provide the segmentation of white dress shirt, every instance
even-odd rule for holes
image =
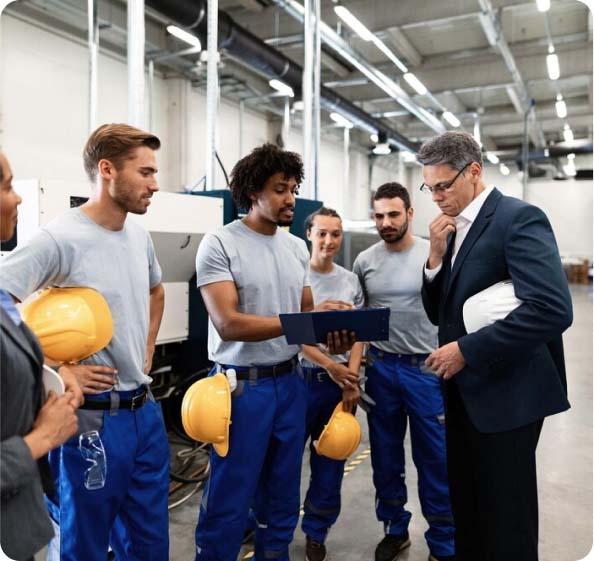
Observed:
[[[459,250],[472,225],[476,219],[487,198],[494,188],[494,186],[490,186],[485,188],[482,192],[455,217],[456,233],[451,261],[452,267],[454,263]],[[432,281],[442,268],[442,262],[436,267],[429,270],[425,264],[424,272],[425,276],[428,281]]]

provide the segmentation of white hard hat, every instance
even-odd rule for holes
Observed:
[[[514,288],[511,280],[505,280],[489,287],[486,289],[470,297],[465,303],[463,307],[463,317],[464,323],[467,333],[471,333],[502,319],[523,303],[515,296]]]

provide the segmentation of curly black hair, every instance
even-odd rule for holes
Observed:
[[[230,190],[235,203],[240,209],[249,210],[252,205],[251,195],[262,190],[266,181],[273,175],[277,173],[283,173],[286,179],[294,178],[298,185],[303,181],[304,175],[303,162],[301,156],[297,153],[283,150],[272,143],[266,143],[255,149],[248,155],[238,161],[231,172]]]

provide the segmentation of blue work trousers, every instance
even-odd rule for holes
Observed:
[[[418,489],[422,512],[429,525],[425,537],[431,552],[435,555],[446,556],[454,554],[454,528],[449,495],[446,461],[444,402],[439,379],[424,366],[425,355],[401,355],[383,352],[371,347],[368,356],[366,391],[376,402],[368,415],[369,433],[374,484],[376,491],[376,516],[384,525],[385,534],[399,535],[406,534],[411,515],[405,508],[407,493],[405,481],[405,461],[404,440],[409,419],[410,425],[412,455],[418,474]]]
[[[301,368],[287,374],[250,380],[240,380],[232,396],[229,453],[224,459],[211,449],[211,472],[203,494],[196,531],[196,561],[236,561],[247,524],[249,510],[253,505],[258,524],[255,539],[255,561],[289,561],[289,548],[299,516],[301,463],[305,429],[306,391]],[[242,369],[229,365],[224,368]]]
[[[168,500],[170,453],[160,405],[151,398],[135,411],[123,409],[107,410],[79,410],[79,431],[98,430],[105,450],[107,473],[104,488],[89,491],[84,484],[85,472],[91,464],[82,457],[78,447],[78,437],[71,438],[61,447],[50,453],[50,463],[56,483],[56,495],[47,499],[48,509],[59,531],[48,547],[48,561],[106,561],[109,544],[120,561],[167,561],[169,557],[168,512]],[[103,394],[84,396],[88,400],[110,400],[110,392]],[[139,390],[117,393],[120,399],[130,400]]]
[[[328,422],[336,406],[342,399],[342,392],[338,385],[332,381],[324,370],[315,368],[305,368],[305,373],[308,391],[308,403],[306,419],[306,433],[305,440],[310,439],[310,479],[309,486],[304,503],[304,516],[302,522],[302,529],[305,534],[319,543],[324,543],[330,527],[335,523],[339,515],[341,506],[341,487],[345,462],[335,460],[319,455],[316,451],[313,444],[319,437],[324,427]]]

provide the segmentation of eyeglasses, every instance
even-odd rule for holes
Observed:
[[[448,183],[444,185],[437,187],[433,187],[429,186],[424,183],[421,185],[420,190],[424,193],[429,194],[442,193],[451,191],[455,183],[458,178],[472,162],[469,162],[464,166],[452,180]]]

